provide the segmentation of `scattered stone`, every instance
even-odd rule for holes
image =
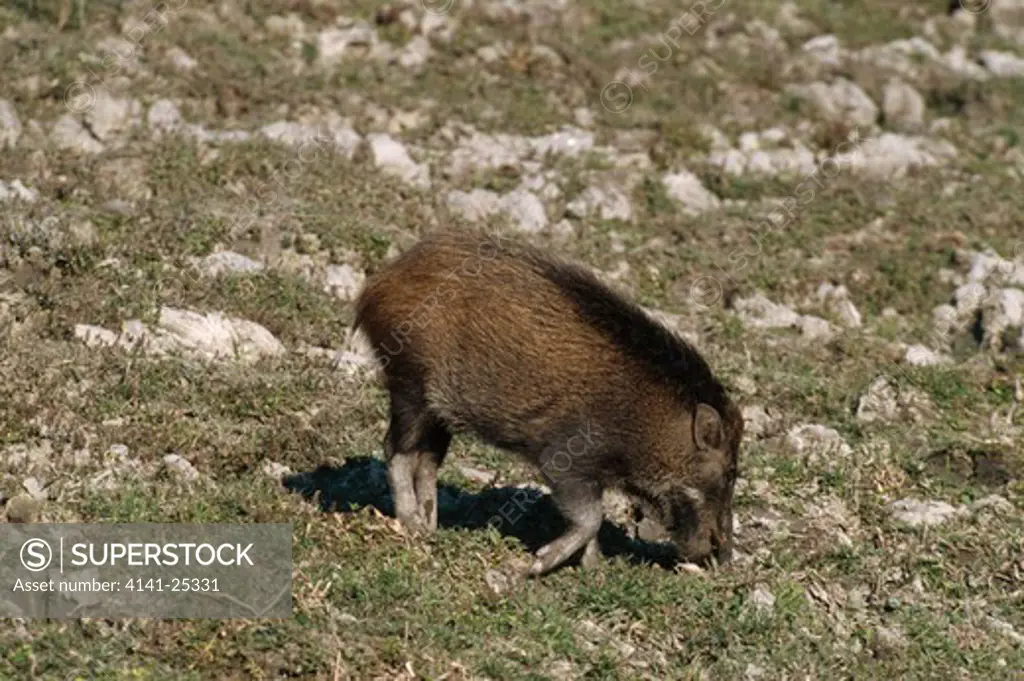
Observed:
[[[899,655],[901,651],[907,648],[909,643],[905,635],[899,627],[895,625],[891,627],[880,626],[875,629],[872,644],[876,658],[888,659]]]
[[[405,68],[412,69],[418,69],[424,65],[429,59],[432,53],[432,49],[429,40],[423,36],[415,36],[405,46],[398,58],[399,64]]]
[[[200,258],[193,259],[193,263],[208,276],[216,277],[226,273],[231,274],[251,274],[263,271],[265,267],[263,263],[253,260],[244,255],[231,251],[219,251]]]
[[[754,328],[793,328],[799,325],[802,316],[788,307],[772,302],[762,294],[758,293],[751,297],[743,299],[737,299],[734,305],[736,312],[745,325]]]
[[[306,28],[301,16],[295,13],[290,13],[286,16],[272,15],[265,20],[264,25],[268,33],[274,36],[290,38],[294,40],[300,40],[306,36]]]
[[[833,332],[831,326],[826,320],[810,315],[802,315],[799,320],[799,326],[802,336],[808,340],[827,340],[833,336]]]
[[[817,299],[826,305],[844,326],[848,328],[858,328],[862,326],[861,316],[855,305],[850,299],[850,294],[846,287],[825,282],[820,285],[816,293]]]
[[[841,77],[830,84],[820,81],[805,85],[791,85],[784,89],[786,93],[810,101],[824,118],[830,121],[851,123],[856,126],[872,126],[878,117],[878,107],[864,91],[851,81]]]
[[[818,424],[799,424],[789,430],[786,436],[786,442],[796,453],[807,457],[810,463],[815,463],[824,458],[847,458],[852,454],[852,450],[839,433],[834,429]]]
[[[348,301],[354,300],[364,284],[366,277],[364,273],[357,270],[347,263],[339,265],[331,265],[326,268],[326,282],[323,291],[330,293],[343,300]]]
[[[894,78],[885,85],[883,92],[882,109],[886,123],[906,128],[916,128],[923,125],[926,105],[923,96],[914,88],[899,78]]]
[[[983,334],[982,343],[985,347],[1000,350],[1009,347],[1014,350],[1017,344],[1017,340],[1024,325],[1024,291],[1014,288],[1003,288],[995,291],[993,295],[985,298],[981,309]],[[1011,342],[1006,342],[1003,338],[1009,338]]]
[[[163,459],[164,467],[171,473],[177,477],[185,481],[190,482],[199,478],[199,473],[191,463],[179,455],[175,454],[168,454]]]
[[[911,169],[940,166],[956,157],[958,152],[954,146],[945,140],[906,136],[894,133],[884,133],[861,142],[853,151],[836,155],[835,160],[839,165],[850,167],[854,172],[878,179],[889,180],[901,178]]]
[[[992,616],[986,616],[984,620],[987,628],[1002,635],[1011,640],[1019,646],[1024,646],[1024,636],[1015,630],[1015,627],[1010,623]]]
[[[429,189],[431,185],[429,174],[429,168],[425,165],[416,164],[410,156],[404,145],[394,139],[390,135],[379,133],[374,133],[367,136],[375,165],[385,173],[399,178],[413,186],[422,189]]]
[[[22,125],[12,104],[7,99],[0,99],[0,149],[6,149],[14,148],[17,144],[22,134]]]
[[[988,12],[994,32],[1000,37],[1024,46],[1024,2],[1020,0],[998,0],[994,2],[978,3]]]
[[[271,478],[279,480],[287,475],[291,475],[293,472],[289,467],[272,461],[266,460],[261,467],[262,472]]]
[[[762,405],[747,405],[742,408],[742,413],[744,424],[744,433],[756,438],[767,437],[777,430],[777,419],[773,418]]]
[[[501,198],[498,203],[499,210],[510,218],[518,229],[527,233],[536,233],[544,229],[548,224],[548,219],[544,205],[537,196],[530,192],[521,188],[513,191]]]
[[[756,610],[765,614],[770,614],[774,609],[776,598],[764,584],[757,584],[752,591],[750,597],[750,601]]]
[[[125,349],[140,347],[157,357],[179,353],[191,358],[208,361],[234,359],[245,362],[253,362],[264,357],[280,356],[286,353],[284,346],[265,328],[251,321],[224,316],[215,311],[204,315],[196,312],[165,307],[160,310],[158,323],[152,329],[136,319],[123,322],[121,333],[117,334],[103,328],[87,325],[76,325],[74,335],[91,347],[104,346],[115,346]]]
[[[128,98],[116,98],[106,92],[102,91],[97,94],[92,107],[85,113],[85,121],[91,133],[102,142],[108,142],[138,122],[141,117],[142,107],[136,100]]]
[[[899,395],[897,388],[885,377],[878,377],[869,387],[865,394],[860,397],[856,412],[856,418],[863,423],[886,422],[894,420],[898,417],[899,407],[898,401]]]
[[[7,501],[5,508],[5,513],[8,523],[33,523],[37,522],[43,505],[42,501],[29,494],[19,494]]]
[[[157,137],[170,133],[181,128],[183,124],[183,118],[177,105],[169,99],[160,99],[153,103],[147,114],[147,123]]]
[[[468,192],[457,190],[450,191],[446,196],[446,202],[448,209],[472,222],[480,221],[498,212],[499,208],[499,195],[493,191],[475,188]]]
[[[168,49],[165,56],[173,68],[180,73],[189,73],[195,70],[199,64],[197,60],[190,56],[180,47],[175,46]]]
[[[706,159],[709,164],[722,168],[728,174],[738,176],[748,174],[764,176],[797,175],[809,175],[817,170],[817,162],[814,154],[808,148],[794,139],[792,148],[762,149],[738,149],[712,150]]]
[[[941,501],[923,501],[909,498],[893,502],[890,506],[894,519],[911,527],[936,526],[941,524],[962,514],[964,510]]]
[[[39,501],[44,501],[48,496],[44,486],[36,477],[29,477],[24,480],[22,485],[26,492],[33,498]]]
[[[52,131],[52,139],[58,148],[84,154],[96,154],[102,152],[105,148],[103,144],[91,135],[77,118],[70,114],[65,114],[55,121]]]
[[[801,48],[802,52],[810,56],[824,66],[833,67],[839,67],[842,63],[844,53],[838,37],[832,34],[825,34],[809,39]]]
[[[364,56],[378,43],[378,38],[374,28],[364,21],[357,21],[344,28],[330,28],[322,31],[316,36],[317,59],[320,66],[330,67],[350,56]]]
[[[971,512],[978,512],[988,510],[993,510],[997,513],[1006,514],[1012,514],[1016,512],[1014,505],[1003,496],[996,494],[992,494],[975,501],[970,505]]]
[[[632,221],[633,211],[629,196],[623,191],[609,182],[590,185],[574,200],[566,206],[567,214],[576,218],[585,219],[597,216],[602,220],[618,220],[626,222]]]
[[[911,345],[907,349],[904,359],[905,362],[913,366],[933,366],[948,363],[950,359],[921,345]]]
[[[813,23],[800,17],[800,9],[794,2],[785,2],[779,8],[776,14],[775,23],[789,36],[800,39],[804,39],[814,34],[817,30]]]
[[[995,75],[1001,77],[1024,77],[1024,59],[1008,52],[987,50],[981,52],[980,56],[981,60],[985,67]]]
[[[717,196],[704,187],[697,176],[686,170],[667,174],[662,177],[662,182],[669,197],[681,205],[684,212],[693,215],[720,207],[721,201]]]
[[[83,324],[76,324],[73,331],[75,337],[83,342],[88,348],[94,348],[115,345],[118,341],[118,335],[114,332],[98,326]]]
[[[15,179],[8,184],[0,180],[0,203],[18,200],[30,204],[36,202],[39,196],[36,190],[28,188],[19,180]]]

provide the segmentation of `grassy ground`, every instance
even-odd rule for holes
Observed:
[[[147,36],[124,91],[140,101],[179,99],[185,119],[219,129],[257,126],[317,108],[352,117],[360,133],[374,130],[372,108],[426,111],[424,125],[401,136],[434,152],[435,133],[454,117],[483,131],[537,135],[571,122],[578,106],[592,110],[599,143],[623,146],[629,136],[650,131],[653,167],[632,195],[635,222],[578,220],[574,237],[531,236],[606,271],[629,264],[623,283],[646,304],[678,315],[742,404],[767,406],[774,429],[745,443],[736,503],[742,559],[725,571],[696,575],[637,560],[614,526],[603,528],[609,546],[625,546],[593,573],[569,569],[509,591],[494,588],[493,569],[520,558],[559,523],[548,502],[537,503],[505,536],[482,525],[512,493],[464,478],[458,463],[501,473],[507,485],[537,480],[533,471],[476,442],[457,440],[442,475],[449,502],[436,538],[414,542],[390,518],[380,459],[387,404],[377,389],[368,398],[340,371],[297,353],[251,365],[150,359],[114,349],[88,349],[71,335],[76,323],[117,327],[126,319],[152,320],[161,305],[230,314],[261,323],[286,345],[341,348],[353,310],[291,268],[216,278],[198,276],[187,260],[223,246],[268,260],[290,250],[371,270],[426,228],[457,221],[444,207],[444,180],[421,192],[376,171],[363,151],[351,161],[322,155],[278,191],[251,232],[232,234],[231,221],[247,194],[293,158],[294,151],[267,142],[220,143],[215,154],[175,137],[156,139],[140,130],[121,148],[85,157],[51,147],[26,122],[61,117],[67,84],[87,75],[84,57],[121,29],[120,19],[149,12],[147,3],[89,0],[59,31],[60,2],[25,0],[0,8],[0,96],[13,102],[27,131],[19,148],[0,154],[0,180],[22,179],[40,193],[37,203],[3,205],[4,268],[0,269],[0,446],[52,444],[51,459],[30,470],[0,453],[1,496],[11,496],[29,473],[51,485],[42,521],[294,522],[294,617],[286,621],[7,621],[0,626],[0,678],[191,679],[614,679],[809,678],[1020,679],[1024,668],[1024,542],[1021,423],[1014,387],[1024,372],[1022,356],[983,351],[965,340],[949,366],[906,367],[892,342],[930,344],[933,307],[948,301],[954,286],[942,277],[959,248],[1021,254],[1020,185],[1001,154],[1017,144],[1024,114],[1024,79],[954,83],[937,76],[919,84],[931,117],[951,117],[950,139],[961,152],[953,165],[883,184],[844,174],[829,182],[746,268],[721,272],[760,216],[756,202],[694,217],[672,206],[655,178],[707,148],[694,126],[713,122],[729,135],[809,118],[780,92],[795,77],[775,70],[784,58],[750,58],[723,47],[707,55],[699,32],[686,40],[622,115],[601,108],[600,91],[621,66],[631,66],[679,11],[676,3],[577,2],[538,28],[456,2],[457,31],[420,72],[355,59],[331,70],[292,72],[292,59],[315,61],[315,40],[298,47],[261,29],[267,16],[296,12],[312,31],[342,15],[372,20],[380,3],[279,0],[173,3],[164,28]],[[705,310],[692,305],[693,282],[709,275],[740,296],[758,292],[801,309],[823,280],[846,283],[866,323],[825,343],[804,342],[794,332],[747,330],[719,300]],[[803,18],[857,48],[918,35],[942,3],[800,1]],[[991,494],[1004,496],[1012,511],[987,510],[925,530],[894,522],[887,504],[908,497],[967,504]],[[924,415],[866,424],[855,417],[858,399],[880,375],[926,396]],[[191,484],[163,474],[121,476],[113,487],[93,484],[115,443],[143,466],[180,453],[201,475]],[[789,196],[798,180],[738,178],[695,162],[690,166],[722,199]],[[803,422],[836,428],[852,453],[805,458],[781,434]],[[775,4],[735,0],[719,11],[724,24],[775,20]],[[262,470],[268,460],[308,475],[290,492]],[[551,160],[572,192],[592,160]],[[193,72],[178,72],[161,57],[175,45],[200,63]],[[465,57],[503,40],[509,56],[484,66]],[[971,48],[1006,46],[982,20]],[[412,36],[400,23],[379,27],[380,36],[402,46]],[[535,42],[559,48],[565,60],[557,66],[529,50]],[[882,75],[850,73],[878,101]],[[57,236],[24,228],[48,216],[57,219]],[[496,171],[473,180],[480,188],[508,182]],[[88,239],[72,228],[85,220],[95,227]],[[696,65],[712,57],[718,68],[709,76]],[[127,213],[109,207],[127,196],[134,202]],[[789,52],[803,40],[784,34]]]

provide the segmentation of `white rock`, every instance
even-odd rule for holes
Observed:
[[[429,189],[431,185],[429,174],[429,168],[424,164],[416,164],[410,156],[404,145],[393,139],[390,135],[379,133],[374,133],[367,136],[368,141],[375,164],[381,171],[399,178],[413,186],[422,189]]]
[[[356,151],[362,143],[362,136],[354,130],[350,120],[341,116],[335,112],[331,112],[325,117],[324,121],[327,131],[333,139],[335,151],[348,160],[352,160]]]
[[[339,265],[331,265],[326,268],[326,275],[325,292],[330,293],[343,300],[350,301],[355,299],[365,282],[366,277],[364,273],[357,270],[347,263]]]
[[[987,10],[995,33],[1002,38],[1015,42],[1020,45],[1024,45],[1024,0],[992,0],[982,3]]]
[[[971,265],[968,275],[968,279],[973,282],[989,282],[996,285],[1024,286],[1024,262],[1009,260],[1005,259],[994,253],[973,253]]]
[[[754,438],[770,435],[775,426],[775,421],[763,406],[759,405],[745,405],[741,411],[744,423],[744,433],[756,437]]]
[[[883,92],[882,108],[886,122],[910,128],[923,126],[926,105],[923,97],[915,88],[898,78],[894,78],[885,85]]]
[[[862,318],[854,303],[850,299],[850,293],[844,285],[834,285],[825,281],[819,287],[816,293],[818,300],[824,303],[836,316],[843,325],[848,328],[858,328],[862,326]]]
[[[958,152],[954,146],[945,140],[906,136],[894,133],[883,133],[882,135],[865,140],[852,151],[836,155],[835,159],[839,164],[852,168],[854,172],[880,179],[890,180],[903,177],[910,168],[932,167],[939,166],[956,157]]]
[[[573,217],[585,219],[598,216],[603,220],[617,220],[629,222],[633,217],[632,206],[628,195],[620,189],[608,183],[590,185],[575,199],[566,206],[567,213]]]
[[[498,212],[500,208],[499,202],[500,198],[498,194],[489,190],[475,188],[468,192],[453,190],[446,195],[446,204],[449,210],[472,222],[480,221]]]
[[[980,52],[981,60],[985,67],[995,75],[1001,77],[1024,77],[1024,59],[1008,52],[988,50]]]
[[[846,458],[852,454],[852,450],[839,433],[834,429],[818,424],[801,424],[795,426],[788,431],[786,437],[787,444],[799,454],[807,455],[812,459],[837,456],[841,458]]]
[[[359,21],[346,28],[331,28],[321,31],[317,36],[316,42],[318,63],[322,66],[330,66],[341,62],[355,47],[370,49],[379,41],[375,31],[366,21]]]
[[[802,336],[808,340],[825,340],[830,338],[834,335],[831,326],[826,320],[810,315],[805,315],[800,317],[799,324]]]
[[[90,130],[100,141],[107,142],[136,123],[141,115],[141,105],[133,99],[127,98],[116,98],[101,90],[97,95],[93,106],[86,112],[85,117]]]
[[[750,597],[750,601],[756,610],[763,613],[772,613],[776,600],[775,596],[771,592],[765,584],[758,584],[752,591]]]
[[[80,324],[76,324],[73,331],[75,337],[83,342],[86,346],[91,348],[115,345],[118,340],[118,334],[102,327],[92,325]]]
[[[168,454],[163,459],[163,463],[168,470],[181,479],[188,481],[193,481],[199,478],[199,473],[191,463],[179,455],[175,454]]]
[[[268,124],[259,129],[258,134],[267,139],[296,148],[299,152],[298,162],[306,163],[315,159],[323,149],[332,149],[350,160],[354,155],[362,139],[359,134],[352,129],[348,120],[335,115],[330,117],[320,126],[306,123],[283,121]]]
[[[316,143],[320,138],[320,133],[315,126],[303,123],[284,121],[278,121],[263,126],[259,129],[258,134],[270,140],[291,146],[307,145],[311,143]]]
[[[941,501],[923,501],[909,498],[894,502],[889,506],[895,520],[913,527],[930,526],[936,526],[962,514],[964,510]]]
[[[548,153],[568,157],[575,157],[586,151],[593,149],[595,137],[593,132],[585,130],[572,126],[564,126],[559,131],[535,138],[531,142],[535,153],[542,157]]]
[[[498,203],[499,210],[510,218],[521,231],[528,233],[536,233],[544,229],[549,223],[544,205],[536,195],[523,189],[517,189],[501,197]]]
[[[96,327],[81,325],[75,327],[75,335],[90,346],[115,345],[127,349],[138,347],[151,354],[158,356],[181,352],[186,357],[203,360],[216,360],[235,359],[245,362],[251,362],[267,356],[280,356],[286,353],[284,346],[265,328],[251,321],[228,317],[216,312],[204,315],[196,312],[162,307],[156,327],[150,328],[138,320],[129,320],[123,323],[121,333],[112,337],[112,332]]]
[[[232,251],[219,251],[210,254],[200,259],[195,259],[195,264],[208,276],[215,277],[225,273],[238,273],[245,274],[261,272],[265,269],[264,264]]]
[[[913,366],[933,366],[948,363],[949,359],[921,345],[911,345],[907,349],[904,359],[905,362]]]
[[[993,296],[985,300],[982,310],[983,343],[988,347],[999,349],[1003,347],[1003,334],[1008,330],[1019,330],[1024,324],[1024,291],[1013,288],[1004,288],[996,291]],[[1016,340],[1011,344],[1016,345]]]
[[[491,135],[483,134],[473,130],[469,136],[459,142],[450,155],[444,171],[450,177],[465,177],[477,170],[496,170],[504,168],[519,168],[522,159],[531,154],[533,150],[529,140],[523,137],[503,134]]]
[[[897,418],[899,411],[898,399],[899,395],[897,390],[886,377],[878,377],[872,383],[864,394],[859,398],[856,414],[857,420],[866,423],[873,423],[878,421],[887,422]]]
[[[306,27],[301,17],[298,14],[290,13],[286,16],[272,15],[265,20],[264,25],[268,33],[272,35],[291,38],[295,40],[300,40],[306,35]]]
[[[762,294],[758,293],[749,298],[735,300],[735,311],[745,325],[755,328],[789,328],[796,327],[800,322],[802,316],[786,306],[774,303]]]
[[[287,466],[268,460],[263,463],[261,468],[263,473],[272,478],[279,479],[292,474],[292,470]]]
[[[837,36],[830,34],[818,36],[807,41],[802,47],[802,51],[812,56],[823,65],[837,67],[842,64],[843,54],[840,42]]]
[[[153,103],[147,114],[147,123],[153,130],[156,136],[159,136],[181,128],[183,121],[178,105],[167,99],[160,99]]]
[[[417,69],[425,64],[429,59],[432,54],[432,49],[429,41],[426,37],[420,36],[414,36],[406,45],[400,54],[398,60],[399,64],[405,68],[412,69]]]
[[[172,66],[178,71],[182,73],[188,73],[194,71],[199,65],[197,60],[190,56],[181,48],[174,46],[167,50],[166,57]]]
[[[21,136],[23,130],[22,125],[12,104],[7,99],[0,99],[0,149],[12,148],[16,146]]]
[[[28,188],[19,180],[15,179],[8,184],[0,180],[0,203],[18,200],[29,204],[35,203],[38,198],[38,191]]]
[[[708,163],[722,168],[726,173],[736,176],[747,174],[770,176],[783,175],[809,175],[817,170],[817,161],[814,154],[799,142],[794,142],[794,149],[760,149],[745,151],[740,149],[714,150],[710,152],[707,158]]]
[[[830,84],[820,81],[805,85],[792,85],[787,87],[785,91],[790,94],[807,99],[814,105],[822,116],[828,120],[840,122],[848,122],[858,126],[869,126],[875,123],[878,116],[878,107],[862,89],[847,79],[840,77]]]
[[[976,282],[970,282],[956,288],[952,300],[954,306],[959,317],[964,318],[979,310],[988,295],[986,288],[983,284]]]
[[[1015,512],[1015,506],[1003,496],[996,494],[992,494],[975,501],[971,503],[970,508],[971,512],[977,512],[987,510],[993,510],[998,513],[1007,514],[1011,514]]]
[[[721,201],[717,196],[704,187],[697,176],[685,169],[679,172],[666,174],[662,178],[662,182],[669,197],[680,204],[685,213],[694,215],[721,207]]]
[[[52,139],[58,148],[85,154],[95,154],[104,151],[104,145],[89,133],[78,119],[70,114],[64,114],[54,124],[52,132]]]

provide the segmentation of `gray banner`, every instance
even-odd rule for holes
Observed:
[[[160,618],[289,618],[292,613],[292,524],[99,524],[0,524],[0,617],[41,618],[125,617]]]

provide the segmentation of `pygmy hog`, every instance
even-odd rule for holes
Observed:
[[[582,564],[589,568],[600,559],[597,534],[603,518],[602,492],[612,486],[633,497],[670,532],[684,559],[727,563],[732,553],[732,499],[743,427],[741,414],[698,351],[606,285],[583,266],[556,258],[535,247],[495,234],[443,231],[429,234],[368,279],[356,303],[355,327],[367,334],[381,367],[390,399],[390,422],[384,445],[396,516],[410,530],[435,531],[437,524],[437,474],[454,432],[472,433],[490,445],[524,456],[544,472],[555,502],[570,527],[563,535],[538,550],[529,574],[544,574],[584,549]]]

